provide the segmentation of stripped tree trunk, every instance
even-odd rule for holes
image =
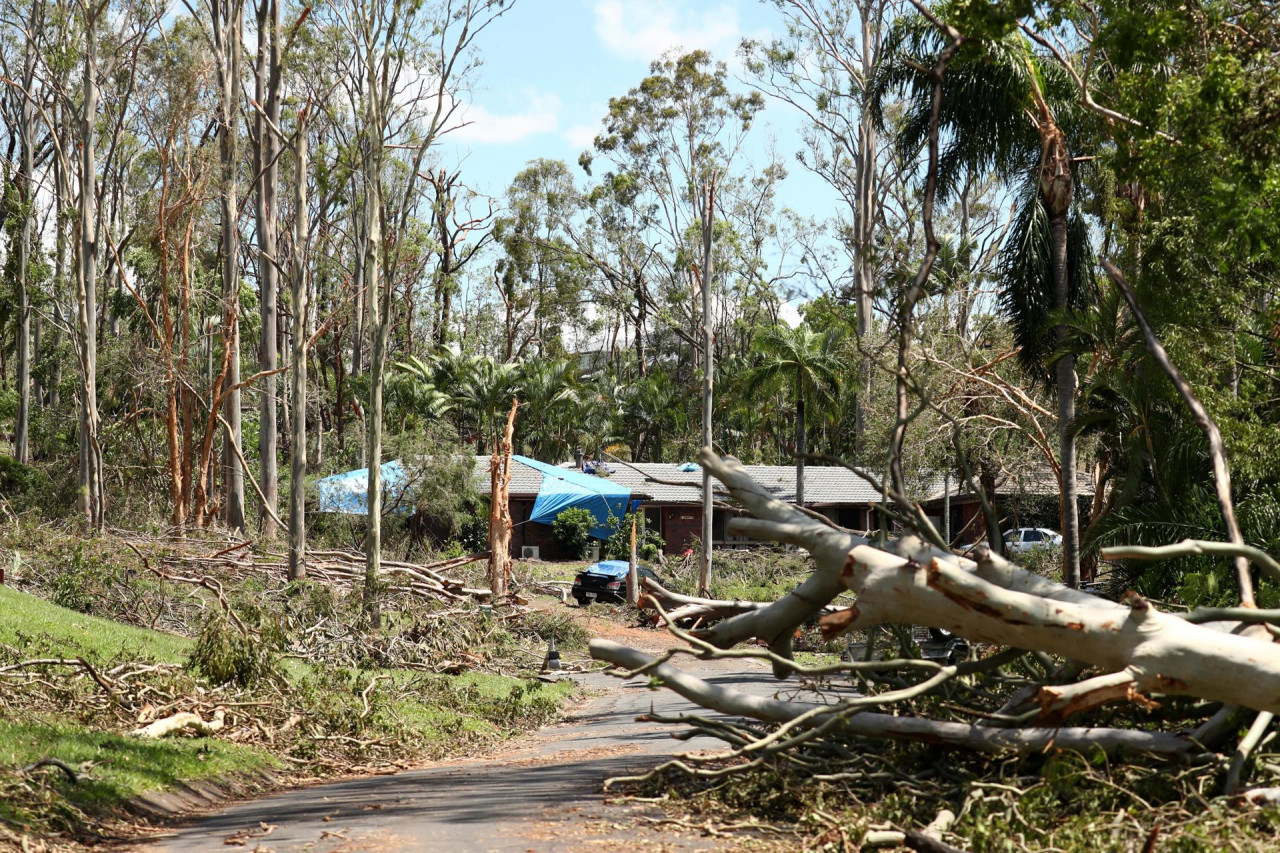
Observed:
[[[494,453],[491,460],[491,495],[489,519],[489,554],[488,575],[492,599],[495,603],[508,594],[508,583],[512,569],[510,546],[512,535],[512,523],[509,504],[509,487],[511,479],[511,462],[513,450],[513,431],[519,403],[513,398],[505,429],[501,439],[495,443]]]
[[[258,40],[256,83],[258,101],[262,108],[262,114],[255,114],[256,136],[256,167],[259,177],[256,198],[256,224],[259,254],[258,265],[260,318],[261,322],[259,362],[261,372],[274,371],[277,366],[277,292],[278,288],[277,219],[279,142],[274,129],[279,128],[281,101],[280,7],[278,0],[261,0],[257,14]],[[277,431],[276,380],[274,375],[265,375],[259,397],[259,431],[260,481],[266,504],[261,515],[261,527],[264,538],[274,538],[276,531],[272,516],[278,508]]]
[[[308,147],[305,111],[299,114],[295,145],[295,214],[291,287],[292,318],[291,323],[290,402],[293,413],[291,424],[290,457],[289,555],[288,580],[301,580],[306,578],[305,482],[307,458],[306,431],[306,391],[307,377],[305,319],[308,312],[307,254],[306,250],[310,230],[307,195]]]
[[[96,287],[98,253],[96,155],[96,125],[98,100],[97,19],[102,10],[96,7],[86,9],[85,52],[83,63],[83,96],[79,119],[81,138],[79,220],[80,228],[78,278],[78,342],[81,367],[80,418],[79,508],[95,531],[102,530],[104,519],[104,484],[99,436],[100,426],[96,388],[97,336],[97,310]]]

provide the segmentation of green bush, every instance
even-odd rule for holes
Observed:
[[[18,462],[14,457],[0,456],[0,495],[9,501],[14,511],[23,512],[31,508],[41,508],[51,502],[52,490],[49,478],[42,470]]]
[[[246,687],[267,679],[279,676],[277,661],[269,646],[262,638],[244,634],[220,612],[205,619],[187,662],[187,668],[214,685],[233,683]]]
[[[637,520],[636,534],[638,559],[647,562],[657,562],[663,542],[656,532],[646,528],[643,517],[630,512],[606,542],[604,550],[608,559],[629,559],[631,528],[633,518]]]
[[[583,559],[586,555],[590,537],[590,532],[596,525],[596,519],[590,511],[580,508],[569,508],[558,514],[552,526],[554,541],[562,547],[575,559]]]

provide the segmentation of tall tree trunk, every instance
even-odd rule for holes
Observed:
[[[78,328],[81,369],[80,418],[79,508],[95,531],[101,531],[104,519],[103,475],[99,439],[100,424],[96,393],[97,315],[96,283],[98,252],[97,238],[96,119],[98,98],[96,41],[98,9],[90,9],[86,16],[82,104],[79,119],[81,140],[80,165],[78,299]]]
[[[15,430],[15,455],[19,463],[26,464],[30,461],[29,434],[31,395],[31,303],[30,262],[34,214],[34,181],[35,111],[30,97],[22,97],[20,115],[20,164],[16,184],[21,220],[16,251],[16,270],[19,295],[17,339],[17,379],[19,396]],[[31,92],[35,68],[35,31],[39,5],[33,2],[24,52],[23,86],[26,93]]]
[[[289,553],[288,574],[289,580],[301,580],[306,578],[305,484],[307,457],[306,430],[306,394],[307,372],[305,319],[308,313],[307,255],[306,250],[310,229],[307,202],[308,145],[305,115],[300,113],[295,144],[295,223],[291,285],[292,316],[291,321],[290,404],[293,414],[291,424],[290,463]]]
[[[221,464],[224,472],[223,521],[236,532],[245,530],[244,472],[236,449],[242,442],[241,391],[236,387],[240,382],[239,272],[237,154],[238,102],[242,37],[243,0],[215,0],[212,16],[215,46],[218,50],[217,66],[220,89],[220,126],[219,130],[221,173],[220,209],[222,256],[222,297],[226,303],[229,322],[223,332],[229,336],[230,364],[224,379],[224,388],[230,389],[226,395],[223,415],[229,426],[223,447]]]
[[[858,363],[858,388],[855,398],[854,459],[860,462],[864,459],[867,412],[872,385],[873,366],[869,339],[872,329],[874,296],[876,288],[875,234],[879,216],[880,177],[877,167],[878,138],[870,107],[870,86],[875,70],[881,33],[880,15],[873,12],[873,2],[858,3],[861,26],[862,87],[860,116],[857,131],[857,156],[855,160],[855,200],[854,209],[856,301],[855,305],[857,338],[861,350]]]
[[[1073,190],[1069,155],[1063,134],[1042,112],[1042,132],[1045,136],[1044,161],[1041,165],[1040,190],[1049,216],[1051,264],[1055,308],[1061,312],[1070,307],[1070,286],[1068,274],[1068,220]],[[1064,579],[1069,587],[1079,588],[1080,579],[1078,488],[1076,472],[1076,445],[1072,425],[1075,415],[1076,378],[1073,355],[1065,352],[1055,364],[1060,462],[1060,489]],[[1067,326],[1060,324],[1054,328],[1055,341],[1064,348],[1068,338]]]
[[[256,198],[256,224],[259,246],[258,271],[259,275],[260,337],[259,368],[265,374],[259,398],[259,440],[260,484],[265,500],[260,520],[263,537],[274,538],[276,532],[273,517],[278,507],[276,376],[267,372],[277,369],[278,324],[277,311],[278,274],[277,236],[278,162],[279,143],[275,129],[279,127],[281,100],[280,9],[278,0],[260,0],[257,17],[258,48],[257,52],[256,95],[265,117],[255,112],[256,148],[256,171],[259,176]]]
[[[806,445],[805,398],[802,371],[797,367],[796,388],[797,399],[796,412],[796,504],[804,506],[804,486]]]
[[[384,284],[381,253],[382,243],[381,121],[374,95],[378,90],[375,80],[371,79],[367,125],[369,129],[363,165],[365,190],[364,205],[364,231],[365,249],[363,269],[367,300],[366,311],[371,343],[369,395],[366,426],[367,442],[365,462],[368,470],[367,492],[366,571],[363,594],[364,612],[370,627],[380,627],[380,615],[377,592],[380,567],[382,494],[381,459],[382,448],[384,375],[391,287],[389,282]],[[376,73],[371,65],[370,77]],[[388,299],[382,298],[384,289]]]
[[[715,182],[714,177],[706,189],[702,223],[703,258],[702,271],[702,306],[704,367],[702,389],[702,446],[710,453],[712,448],[713,387],[714,373],[714,328],[712,291],[713,273],[713,235]],[[704,468],[702,478],[702,550],[699,577],[699,595],[709,595],[713,544],[714,503],[710,473]]]

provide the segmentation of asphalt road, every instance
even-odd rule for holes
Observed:
[[[734,843],[656,823],[661,813],[651,806],[606,804],[601,784],[606,778],[645,770],[671,754],[724,747],[714,739],[675,740],[669,727],[635,721],[636,716],[653,711],[668,715],[695,709],[668,690],[650,690],[647,678],[626,682],[598,673],[576,677],[590,689],[604,691],[557,724],[538,730],[482,759],[439,763],[422,769],[301,789],[243,803],[201,817],[145,849],[150,853],[204,853],[239,850],[281,853],[354,853],[358,851],[537,853],[544,851],[691,851],[738,849]],[[681,666],[712,681],[768,695],[780,687],[763,666],[751,661],[699,662],[683,658]],[[275,827],[265,837],[245,838],[262,824]]]

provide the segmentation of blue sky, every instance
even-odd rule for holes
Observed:
[[[599,130],[610,97],[623,94],[647,75],[649,63],[671,48],[705,49],[729,64],[733,75],[742,75],[734,54],[743,37],[766,38],[781,29],[781,19],[772,5],[755,0],[520,0],[479,39],[483,62],[470,93],[460,98],[468,102],[465,118],[471,123],[449,134],[440,149],[445,165],[460,165],[466,182],[476,191],[499,196],[527,161],[540,157],[566,160],[580,176],[575,161]],[[835,197],[821,181],[801,171],[793,156],[799,145],[797,118],[792,109],[771,100],[753,133],[747,156],[760,163],[771,140],[788,165],[789,176],[780,192],[780,202],[810,216],[825,218],[834,212]]]

